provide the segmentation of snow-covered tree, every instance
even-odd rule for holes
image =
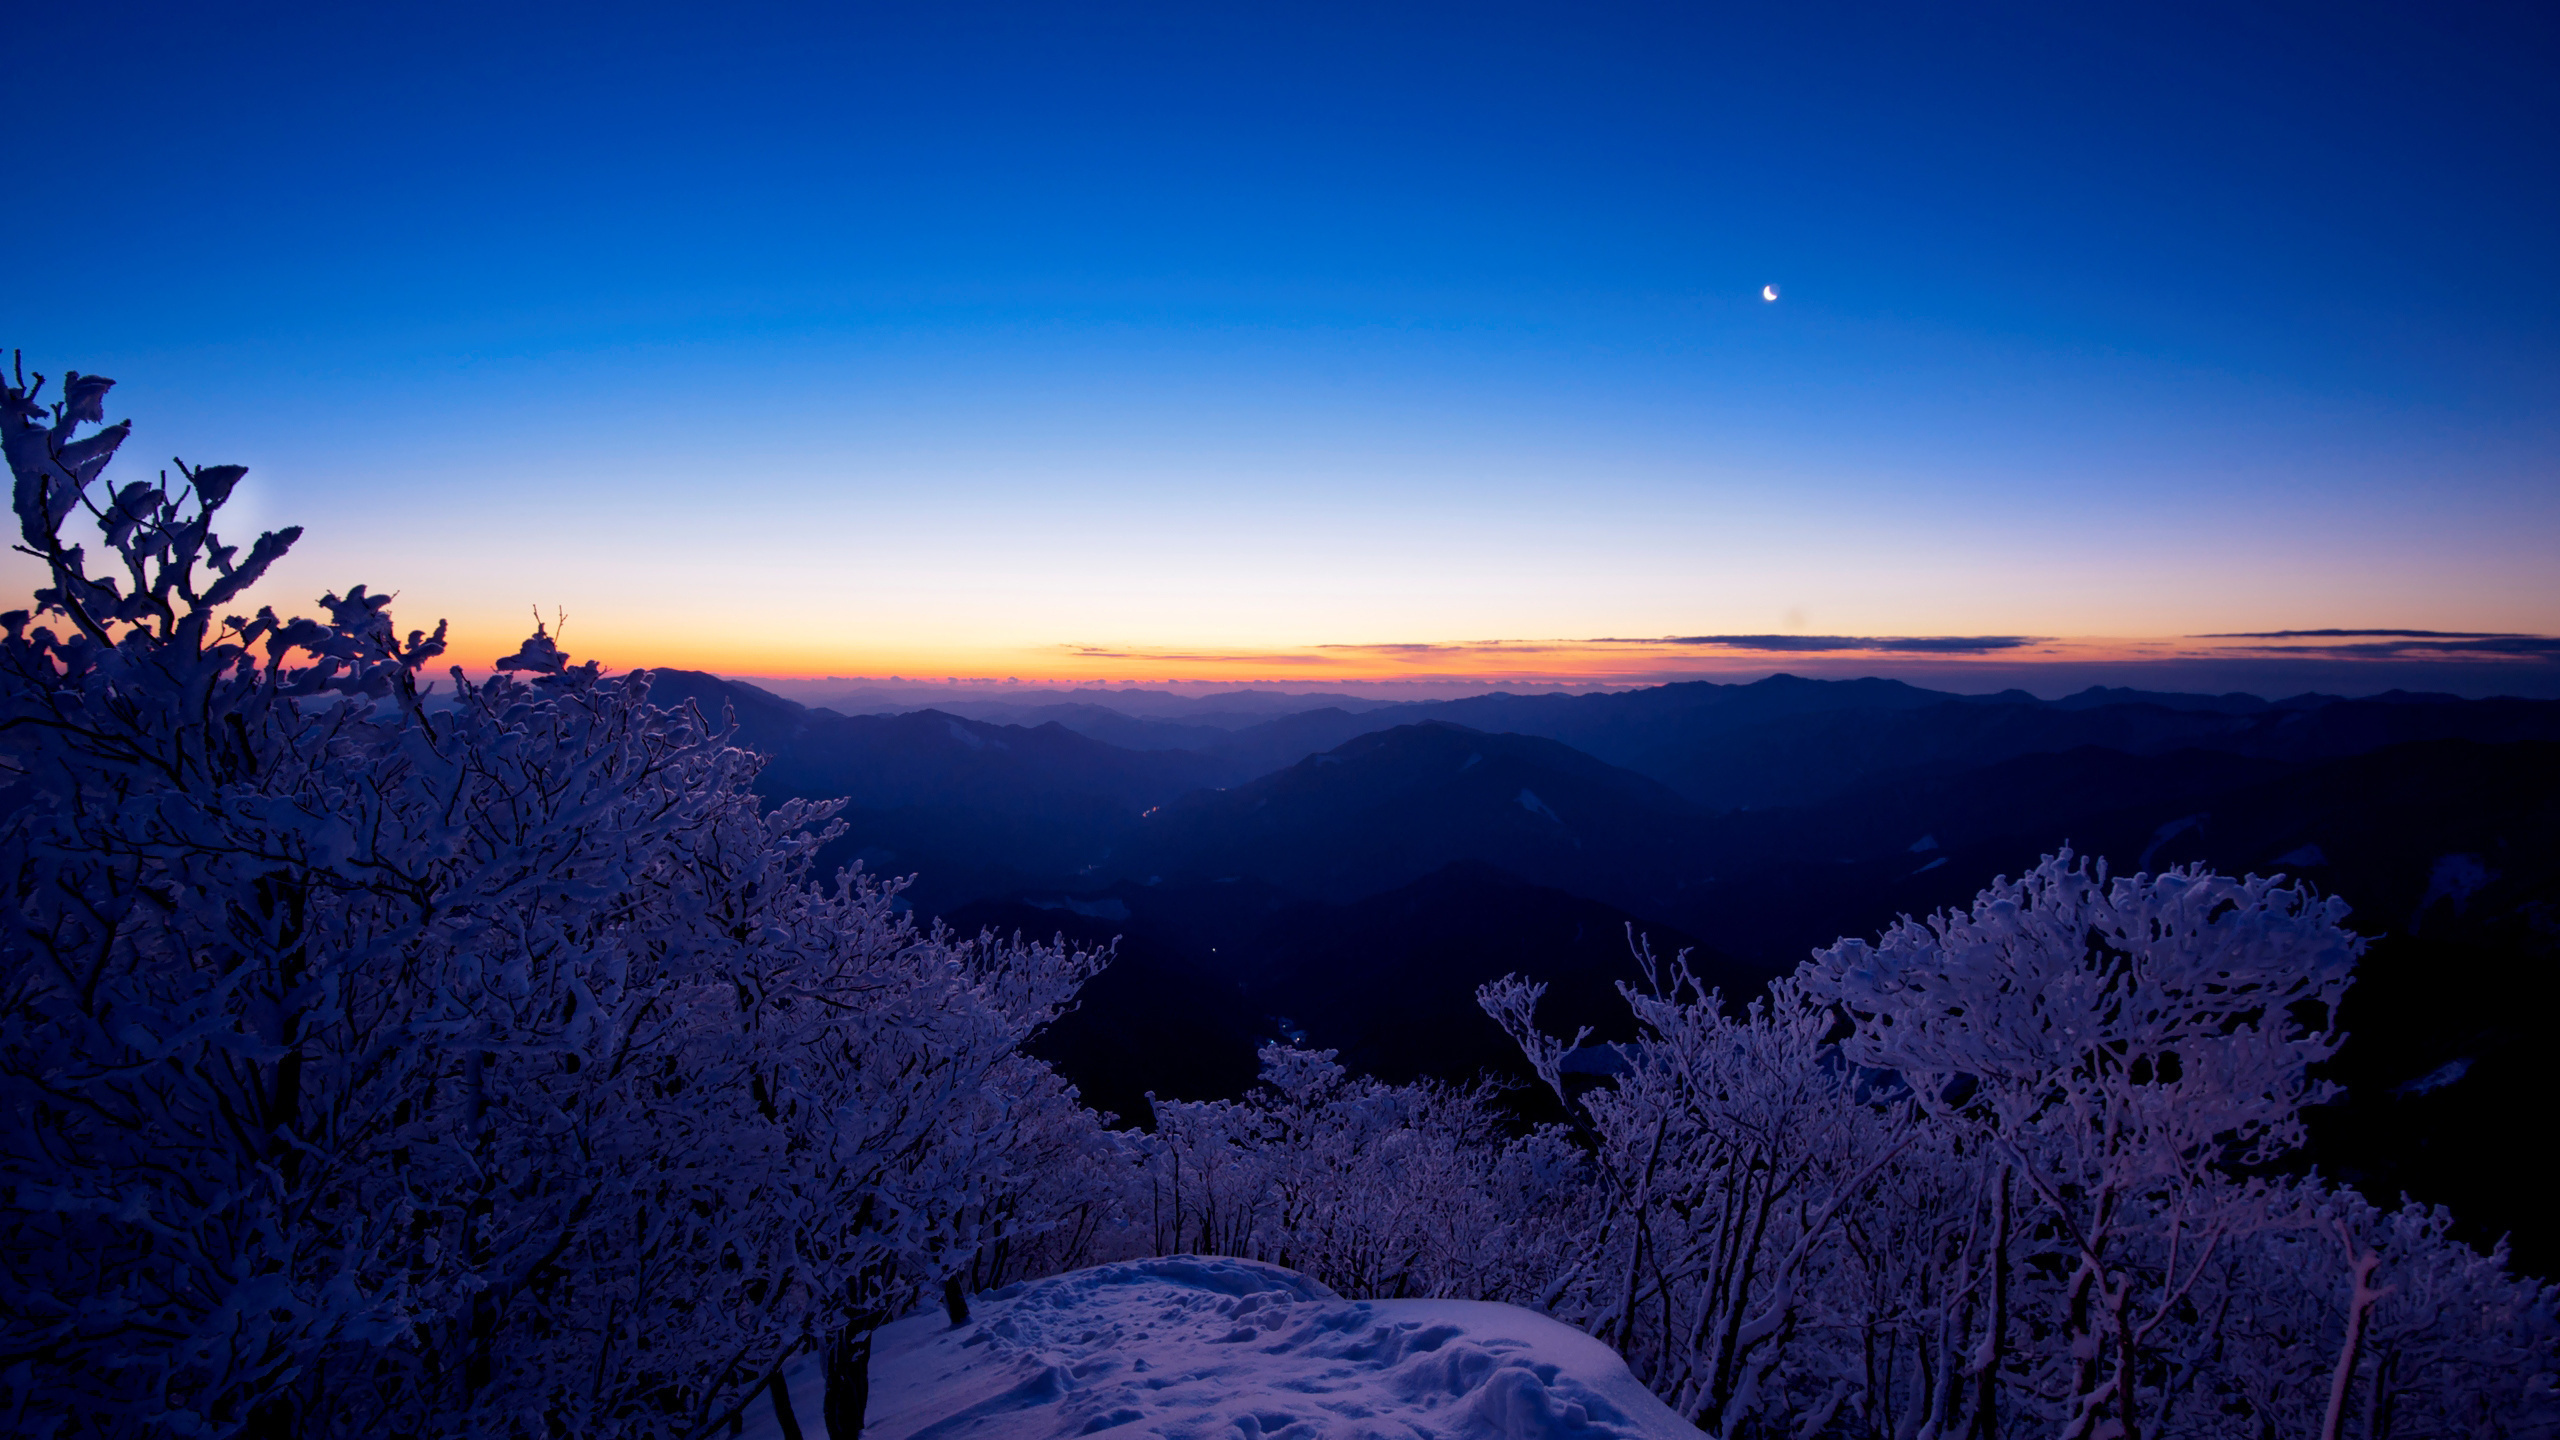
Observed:
[[[1114,1142],[1045,1066],[1019,1054],[1019,1045],[1054,1016],[1103,959],[1092,952],[921,928],[889,904],[895,890],[854,873],[829,892],[792,886],[770,932],[782,937],[777,968],[758,982],[789,1017],[790,1038],[776,1049],[772,1120],[794,1162],[789,1223],[814,1301],[809,1338],[825,1347],[830,1433],[849,1436],[860,1429],[870,1332],[930,1292],[947,1292],[956,1306],[969,1271],[992,1245],[1036,1238],[1071,1217],[1076,1199],[1042,1183],[1041,1164],[1071,1175]]]
[[[242,469],[213,466],[91,494],[129,426],[78,433],[101,420],[109,381],[72,373],[50,407],[20,374],[0,394],[22,548],[48,565],[36,602],[64,631],[0,615],[0,728],[17,793],[0,840],[11,903],[0,1041],[9,1222],[6,1386],[24,1424],[115,1430],[236,1428],[335,1345],[392,1342],[462,1261],[393,1261],[403,1217],[367,1211],[348,1183],[410,1118],[398,1106],[428,1059],[434,1023],[350,980],[358,969],[400,967],[406,940],[438,929],[440,885],[384,834],[453,776],[430,745],[403,746],[399,714],[420,712],[413,672],[442,649],[441,635],[395,636],[376,596],[326,597],[327,621],[236,620],[221,611],[287,550],[298,531],[266,534],[242,557],[211,530]],[[77,517],[91,523],[119,573],[94,577],[66,530]],[[438,823],[440,848],[458,856],[461,828]]]
[[[8,768],[0,863],[13,921],[0,940],[0,1196],[7,1206],[0,1411],[22,1433],[696,1434],[758,1397],[794,1349],[843,1331],[906,1277],[955,1273],[989,1238],[1041,1229],[1038,1207],[990,1200],[1023,1166],[1016,1096],[1059,1110],[1057,1081],[1016,1052],[1097,961],[1063,949],[921,930],[867,877],[811,882],[831,806],[761,807],[749,787],[758,762],[698,714],[650,705],[646,680],[571,664],[541,629],[484,684],[454,672],[450,703],[434,703],[419,678],[443,634],[396,633],[381,595],[324,596],[322,620],[227,613],[299,533],[266,534],[243,556],[214,532],[239,466],[105,488],[101,475],[129,427],[98,428],[109,381],[73,375],[50,406],[21,374],[0,395],[22,547],[48,567],[36,610],[0,618],[0,762]],[[1074,1144],[1100,1144],[1100,1127],[1050,1125]]]
[[[1143,1162],[1128,1211],[1148,1224],[1154,1253],[1199,1252],[1259,1259],[1303,1271],[1344,1295],[1368,1298],[1448,1297],[1526,1301],[1579,1225],[1563,1218],[1583,1205],[1583,1168],[1566,1139],[1551,1129],[1514,1134],[1486,1089],[1427,1082],[1396,1087],[1346,1072],[1331,1052],[1265,1045],[1261,1081],[1243,1102],[1154,1102],[1156,1130],[1134,1142]]]
[[[1935,1117],[1970,1131],[2011,1173],[2070,1256],[2062,1333],[2031,1357],[2026,1390],[2056,1412],[2063,1436],[2141,1435],[2150,1348],[2180,1317],[2226,1241],[2271,1223],[2282,1206],[2268,1181],[2238,1178],[2300,1144],[2302,1106],[2324,1097],[2308,1068],[2336,1051],[2335,1015],[2364,942],[2343,927],[2344,903],[2268,878],[2231,879],[2194,868],[2119,878],[2065,850],[2016,880],[1999,879],[1968,909],[1897,923],[1876,944],[1844,939],[1801,972],[1808,991],[1838,1004],[1856,1028],[1841,1048],[1855,1064],[1896,1071]]]
[[[2211,1346],[2187,1404],[2163,1418],[2162,1435],[2230,1434],[2229,1417],[2244,1416],[2263,1433],[2390,1440],[2395,1436],[2560,1434],[2560,1288],[2509,1274],[2503,1248],[2484,1253],[2450,1237],[2452,1217],[2440,1208],[2409,1203],[2385,1212],[2351,1190],[2310,1182],[2295,1189],[2288,1221],[2236,1248],[2203,1326]]]
[[[1619,1348],[1638,1374],[1714,1436],[1931,1440],[2012,1435],[2199,1437],[2560,1434],[2560,1338],[2553,1290],[2448,1237],[2449,1216],[2414,1205],[2387,1214],[2318,1177],[2281,1178],[2276,1162],[2299,1141],[2301,1108],[2326,1093],[2309,1071],[2337,1045],[2334,1016],[2362,942],[2342,927],[2343,906],[2280,881],[2185,871],[2117,878],[2066,854],[1984,891],[1972,906],[1828,948],[1740,1013],[1639,946],[1646,985],[1624,987],[1641,1032],[1633,1044],[1600,1048],[1540,1032],[1537,987],[1514,977],[1478,997],[1579,1119],[1603,1204],[1557,1246],[1541,1302]]]
[[[1843,1223],[1911,1140],[1891,1105],[1870,1104],[1826,1040],[1834,1019],[1824,1005],[1793,980],[1781,979],[1738,1017],[1688,969],[1685,955],[1666,965],[1640,945],[1645,984],[1620,986],[1641,1027],[1637,1041],[1618,1048],[1613,1081],[1577,1095],[1563,1067],[1588,1034],[1566,1041],[1540,1031],[1533,1012],[1544,988],[1513,977],[1483,988],[1479,1001],[1522,1047],[1542,1080],[1585,1117],[1608,1208],[1572,1265],[1550,1283],[1552,1310],[1615,1345],[1658,1394],[1715,1434],[1731,1434],[1798,1387],[1814,1280],[1833,1266],[1846,1234]]]

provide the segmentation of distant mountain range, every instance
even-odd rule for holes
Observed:
[[[1054,689],[1007,687],[997,691],[974,687],[920,696],[912,689],[849,687],[840,691],[809,690],[803,702],[845,714],[894,714],[929,708],[998,723],[1036,725],[1074,713],[1099,711],[1122,717],[1232,730],[1278,716],[1328,708],[1353,712],[1386,707],[1398,703],[1344,693],[1289,693],[1260,689],[1244,689],[1193,696],[1147,687]]]
[[[2389,1199],[2400,1189],[2445,1201],[2492,1232],[2511,1227],[2544,1270],[2560,1257],[2560,1226],[2520,1209],[2493,1137],[2538,1124],[2531,1039],[2560,979],[2560,702],[2419,696],[2255,698],[2096,690],[2049,702],[2019,692],[1963,697],[1885,680],[1678,684],[1587,696],[1505,694],[1388,706],[1344,696],[1277,714],[1266,691],[1215,710],[1097,700],[852,716],[698,673],[658,671],[655,694],[734,715],[741,741],[767,755],[766,794],[846,798],[850,832],[828,859],[921,876],[912,902],[960,923],[1121,940],[1120,960],[1044,1043],[1099,1104],[1142,1119],[1145,1094],[1234,1094],[1251,1081],[1253,1044],[1286,1034],[1394,1078],[1518,1068],[1469,998],[1475,985],[1514,968],[1555,983],[1560,1017],[1622,1027],[1611,986],[1634,975],[1624,933],[1632,925],[1666,950],[1703,943],[1699,964],[1737,997],[1828,941],[1951,904],[2067,842],[2127,870],[2183,863],[2298,875],[2347,898],[2374,945],[2346,1014],[2355,1036],[2336,1066],[2351,1098],[2322,1117],[2317,1159]]]

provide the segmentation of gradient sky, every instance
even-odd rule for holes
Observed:
[[[531,606],[567,611],[573,652],[742,673],[1078,676],[1641,672],[1600,636],[2037,637],[2058,657],[2170,655],[2194,633],[2386,628],[2551,636],[2560,616],[2560,10],[2471,7],[1512,6],[138,7],[86,3],[13,16],[8,98],[15,165],[0,338],[37,368],[113,374],[133,456],[248,463],[247,519],[309,529],[264,596],[281,608],[356,582],[398,591],[405,624],[449,616],[472,664],[513,648]],[[2560,675],[2549,647],[2492,654],[2536,694]],[[1667,670],[1751,652],[1657,646]]]

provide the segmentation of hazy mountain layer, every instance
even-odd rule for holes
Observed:
[[[924,877],[914,903],[960,921],[1123,940],[1120,959],[1046,1043],[1107,1108],[1142,1115],[1146,1089],[1193,1097],[1241,1092],[1257,1041],[1293,1036],[1393,1078],[1513,1065],[1470,999],[1475,984],[1515,968],[1554,981],[1575,1023],[1612,1023],[1614,983],[1634,977],[1622,932],[1632,923],[1667,949],[1705,939],[1714,976],[1740,994],[1832,939],[1961,901],[2067,842],[2126,871],[2184,863],[2300,875],[2347,898],[2373,946],[2348,1005],[2354,1037],[2336,1065],[2352,1099],[2321,1118],[2318,1158],[2387,1199],[2401,1189],[2451,1203],[2486,1235],[2515,1228],[2529,1264],[2548,1265],[2557,1231],[2516,1207],[2493,1137],[2533,1122],[2529,1018],[2544,1012],[2560,962],[2560,703],[2397,695],[2358,700],[2085,692],[2062,701],[1947,695],[1889,681],[1673,685],[1609,695],[1483,698],[1352,712],[1332,707],[1226,729],[1083,708],[1036,725],[1000,725],[941,712],[847,717],[704,676],[662,672],[659,696],[733,708],[742,740],[772,756],[760,787],[770,795],[847,796],[850,833],[831,857]]]

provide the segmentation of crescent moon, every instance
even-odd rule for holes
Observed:
[[[1764,285],[1760,295],[1764,301],[1773,302],[1779,298],[1778,288],[1774,285]]]

